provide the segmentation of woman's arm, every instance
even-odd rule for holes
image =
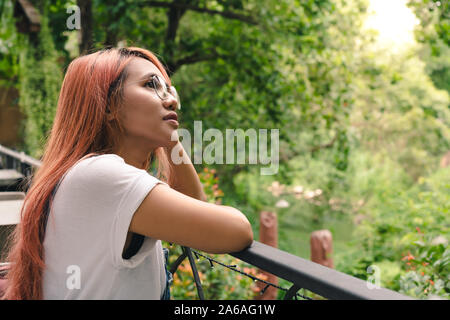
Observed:
[[[169,151],[169,161],[173,168],[174,169],[173,173],[175,178],[174,185],[171,187],[179,192],[196,199],[203,201],[207,201],[206,196],[204,192],[203,187],[200,181],[197,173],[189,157],[185,151],[180,141],[178,141]],[[179,157],[182,158],[182,162],[179,164],[175,164],[172,160],[172,156],[171,158],[172,151],[179,151]]]
[[[185,195],[165,185],[159,184],[154,187],[144,200],[133,216],[130,226],[130,231],[135,233],[173,243],[194,248],[210,253],[225,253],[241,251],[252,243],[253,239],[252,227],[243,213],[236,209],[228,206],[217,205],[201,201]]]
[[[183,162],[177,165],[171,159],[169,160],[173,166],[176,180],[174,185],[170,187],[160,184],[156,185],[143,201],[134,214],[128,231],[149,237],[201,250],[210,253],[225,253],[241,251],[252,243],[253,239],[252,227],[244,214],[238,210],[232,207],[208,203],[201,183],[193,165],[179,141],[169,151],[177,146],[177,150],[182,151]]]

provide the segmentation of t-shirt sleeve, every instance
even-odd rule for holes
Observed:
[[[133,267],[138,264],[144,258],[146,253],[155,245],[155,241],[145,241],[138,253],[130,259],[126,260],[122,258],[122,254],[131,221],[134,214],[145,198],[157,184],[167,184],[151,175],[146,171],[127,164],[120,157],[111,155],[93,158],[91,162],[86,165],[83,171],[86,178],[89,176],[90,190],[94,191],[96,195],[96,203],[99,207],[100,214],[105,216],[105,223],[109,226],[110,236],[110,247],[113,263],[117,267]]]

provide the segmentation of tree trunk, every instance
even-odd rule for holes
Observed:
[[[92,4],[91,0],[77,0],[77,4],[80,8],[81,20],[81,41],[79,45],[79,51],[81,55],[89,53],[93,46],[93,25],[92,8]]]

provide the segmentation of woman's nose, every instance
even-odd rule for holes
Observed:
[[[170,94],[169,93],[167,99],[163,100],[163,105],[165,108],[173,111],[177,109],[178,105],[177,99]]]

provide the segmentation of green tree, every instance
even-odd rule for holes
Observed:
[[[427,64],[427,70],[437,87],[446,90],[450,93],[450,6],[448,1],[420,0],[409,0],[408,4],[414,11],[420,21],[420,25],[416,29],[416,38],[420,43],[424,44],[420,51],[420,55]]]

